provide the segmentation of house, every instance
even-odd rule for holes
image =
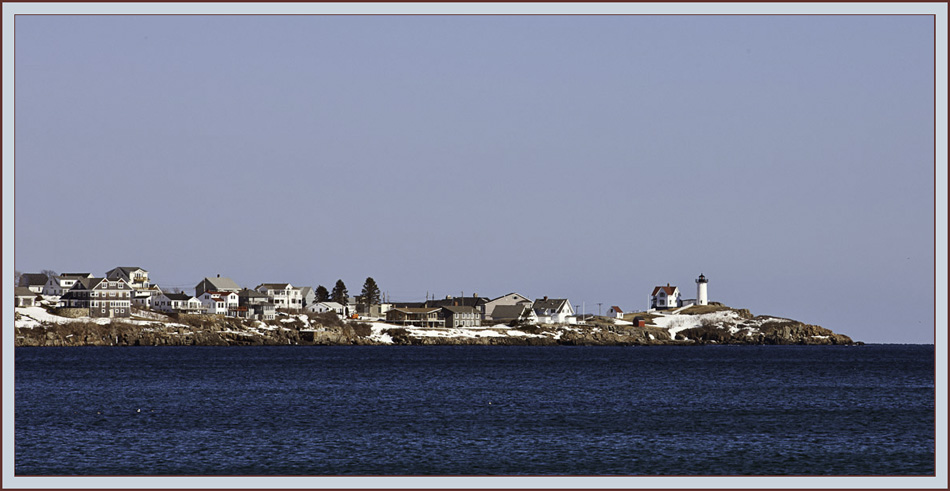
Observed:
[[[423,327],[439,327],[442,323],[439,318],[440,307],[420,307],[418,308],[396,308],[389,310],[386,314],[386,319],[387,323],[403,325],[411,325]]]
[[[343,305],[336,302],[328,301],[326,302],[318,302],[314,303],[307,307],[307,310],[314,313],[333,312],[343,317],[345,309]]]
[[[607,316],[610,317],[616,318],[623,319],[624,312],[617,306],[612,306],[608,311]]]
[[[152,307],[152,302],[155,297],[163,291],[156,285],[150,285],[145,288],[133,289],[132,304],[140,308],[146,309]]]
[[[106,272],[106,279],[113,280],[121,279],[127,282],[131,286],[136,289],[143,289],[149,287],[148,271],[138,267],[117,267]]]
[[[276,308],[267,295],[254,290],[247,289],[243,289],[238,292],[239,306],[247,309],[243,312],[245,316],[265,320],[273,320],[276,316]],[[239,309],[234,312],[239,314],[243,311]]]
[[[444,327],[476,327],[481,325],[481,314],[477,308],[470,306],[442,306],[439,315],[443,320]]]
[[[382,303],[380,304],[376,304],[370,305],[368,316],[374,318],[385,318],[385,314],[394,307],[392,303]]]
[[[681,307],[682,305],[681,295],[679,289],[675,286],[670,286],[669,283],[665,286],[656,286],[650,296],[650,309],[665,309]]]
[[[65,294],[68,290],[73,287],[79,278],[93,278],[94,276],[90,273],[66,273],[56,276],[50,277],[43,289],[43,295],[60,296]]]
[[[543,299],[535,300],[532,306],[538,318],[538,323],[549,324],[555,324],[576,323],[575,313],[573,307],[567,299],[549,299],[546,295]]]
[[[507,323],[518,322],[526,324],[538,324],[538,316],[529,304],[520,303],[515,305],[500,305],[495,307],[492,314],[492,321],[498,323]]]
[[[288,283],[264,283],[257,286],[255,290],[268,296],[277,309],[286,309],[299,310],[303,308],[303,301],[300,289],[294,287]]]
[[[313,304],[316,300],[316,296],[314,291],[312,287],[307,286],[299,288],[302,301],[301,309],[306,309],[306,307]]]
[[[496,307],[505,305],[510,306],[521,304],[525,304],[530,306],[532,302],[527,297],[513,292],[488,301],[481,305],[481,311],[485,320],[495,320],[493,312]],[[506,315],[509,313],[506,310]]]
[[[27,287],[15,287],[14,291],[15,293],[15,307],[31,307],[36,305],[36,298],[38,293]]]
[[[132,288],[127,282],[121,279],[115,280],[110,280],[106,278],[95,278],[79,277],[70,289],[61,296],[61,301],[64,306],[70,308],[88,308],[90,317],[131,317],[131,310]]]
[[[26,273],[21,275],[17,286],[26,288],[35,293],[42,294],[43,290],[49,279],[47,275],[40,273]]]
[[[201,295],[207,291],[234,292],[240,292],[241,288],[232,280],[229,278],[223,278],[219,275],[214,278],[204,278],[195,288],[196,295]]]
[[[197,297],[203,307],[203,311],[208,314],[215,314],[227,316],[229,312],[235,310],[236,307],[239,307],[239,300],[238,293],[234,292],[227,292],[207,291]]]
[[[179,293],[163,292],[152,299],[152,308],[164,312],[174,312],[196,314],[201,313],[203,309],[203,305],[197,298],[185,293]]]

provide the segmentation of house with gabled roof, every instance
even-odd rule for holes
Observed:
[[[660,310],[665,309],[681,307],[682,303],[681,294],[677,286],[671,286],[669,283],[665,286],[656,286],[650,296],[650,309],[656,309]]]
[[[104,278],[87,278],[83,277],[78,279],[69,290],[60,297],[64,306],[71,308],[88,308],[90,317],[131,317],[131,311],[132,287],[123,279],[111,280]]]
[[[207,277],[205,278],[195,287],[196,295],[200,295],[207,291],[237,292],[241,292],[241,287],[237,285],[234,281],[229,278],[223,278],[219,275],[213,278]]]
[[[263,320],[273,320],[276,316],[276,308],[268,296],[255,290],[245,288],[238,292],[239,306],[244,308],[245,310],[238,309],[236,312],[241,316],[246,316],[250,318],[257,318]]]
[[[485,302],[481,307],[482,313],[484,320],[494,320],[494,316],[493,312],[496,307],[504,305],[512,306],[521,304],[530,306],[533,302],[526,297],[517,293],[513,292]]]
[[[422,327],[440,327],[443,323],[439,318],[440,307],[425,307],[413,308],[402,307],[398,308],[394,308],[386,312],[386,319],[387,323],[403,325],[410,325]]]
[[[610,306],[612,307],[608,310],[607,315],[609,317],[622,319],[624,314],[624,313],[620,307],[616,306]]]
[[[135,289],[149,288],[149,284],[148,271],[136,266],[132,267],[116,267],[106,272],[106,278],[112,280],[120,279],[124,280]]]
[[[60,296],[65,294],[68,290],[73,287],[79,278],[93,278],[94,276],[90,273],[63,273],[49,278],[43,289],[43,295]]]
[[[36,292],[26,287],[14,287],[15,301],[15,307],[31,307],[36,305],[36,299],[39,294]]]
[[[530,304],[521,303],[514,305],[500,305],[495,307],[492,314],[492,321],[496,323],[504,323],[519,322],[525,324],[538,324],[538,317],[534,310],[531,308]]]
[[[21,275],[17,286],[29,289],[31,291],[38,294],[42,294],[44,288],[49,279],[49,278],[46,274],[38,273],[25,273]]]
[[[152,299],[152,308],[164,312],[173,312],[197,314],[202,312],[203,306],[201,302],[196,297],[183,293],[162,292]]]
[[[450,328],[459,327],[474,327],[481,326],[481,315],[478,309],[472,306],[453,306],[442,306],[439,316],[443,321],[443,325]]]
[[[262,283],[255,288],[255,290],[268,296],[277,309],[286,309],[299,310],[303,308],[303,301],[300,289],[294,287],[288,283]]]
[[[239,307],[239,297],[237,292],[229,292],[207,291],[196,297],[202,304],[204,313],[209,314],[223,315],[227,316],[231,312],[235,311],[235,307]]]
[[[538,323],[549,324],[557,324],[576,323],[575,312],[568,299],[550,299],[546,296],[541,299],[535,300],[532,306],[538,318]]]
[[[337,302],[327,301],[325,302],[316,302],[309,305],[306,310],[316,313],[333,312],[341,316],[344,316],[345,308],[343,305]]]

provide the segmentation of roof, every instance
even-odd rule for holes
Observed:
[[[70,289],[81,290],[89,290],[97,286],[103,281],[105,281],[105,278],[84,278],[78,278],[76,284]]]
[[[223,277],[218,277],[212,278],[207,277],[202,281],[207,282],[213,287],[212,289],[216,291],[229,290],[240,291],[241,287],[237,285],[234,281],[229,278]]]
[[[437,306],[442,307],[459,305],[460,306],[464,306],[475,307],[489,302],[483,297],[454,297],[450,298],[435,300],[430,300],[424,303],[427,306]]]
[[[316,305],[323,305],[327,307],[329,309],[342,309],[343,305],[337,302],[327,301],[325,302],[317,302]]]
[[[519,318],[528,310],[530,314],[531,308],[526,304],[518,304],[514,305],[502,305],[495,307],[491,314],[492,318],[496,320],[501,319],[514,319]]]
[[[192,298],[192,296],[185,293],[164,293],[165,296],[171,300],[175,300],[186,301]]]
[[[617,306],[611,306],[611,309],[616,312],[623,312],[623,310]]]
[[[538,299],[534,301],[533,308],[536,309],[544,309],[559,310],[567,301],[567,299]]]
[[[651,296],[656,296],[660,290],[661,290],[665,291],[667,295],[673,295],[675,291],[677,288],[676,286],[671,286],[667,285],[667,286],[656,286],[651,294]]]
[[[449,311],[453,313],[474,313],[478,311],[475,308],[470,306],[442,306],[441,308]]]
[[[26,273],[21,275],[19,282],[19,286],[38,286],[45,285],[49,279],[47,275],[40,273]]]
[[[127,276],[130,276],[132,272],[139,270],[144,271],[144,269],[136,266],[132,267],[116,267],[111,270],[107,271],[107,275],[117,271],[121,271],[123,273]]]
[[[15,297],[31,296],[35,296],[38,294],[30,290],[26,287],[15,287],[14,292],[15,290]]]
[[[527,299],[527,297],[516,292],[510,292],[510,293],[497,297],[493,299],[489,300],[489,302],[493,302],[505,297],[512,295],[517,295],[523,298]]]
[[[58,276],[61,278],[83,278],[81,277],[90,278],[94,276],[90,273],[63,273]]]
[[[255,290],[245,288],[237,292],[239,297],[252,298],[259,298],[270,299],[267,295],[262,293]]]
[[[254,289],[265,288],[269,290],[276,289],[285,289],[291,285],[288,283],[263,283],[259,285]]]
[[[435,312],[441,309],[437,307],[422,307],[420,308],[395,308],[391,310],[396,311],[400,311],[406,313],[428,313]]]

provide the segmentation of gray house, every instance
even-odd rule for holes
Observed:
[[[269,296],[263,293],[249,289],[238,290],[239,306],[245,308],[247,317],[255,317],[262,320],[273,320],[276,316],[276,307]]]
[[[131,317],[131,311],[132,287],[123,279],[111,280],[104,278],[78,278],[76,282],[68,291],[63,294],[61,299],[66,307],[75,308],[89,308],[89,317]]]
[[[15,307],[28,307],[35,306],[35,301],[38,293],[26,287],[15,287]]]
[[[49,280],[46,274],[38,273],[26,273],[21,275],[17,286],[27,288],[35,293],[42,293],[44,287]]]
[[[440,315],[444,320],[444,327],[476,327],[481,325],[481,314],[477,308],[469,306],[443,306]]]
[[[196,293],[195,296],[200,296],[207,291],[232,292],[240,292],[242,288],[229,278],[223,278],[219,275],[214,278],[204,278],[195,288]]]

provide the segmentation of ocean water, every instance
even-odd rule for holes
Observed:
[[[549,347],[482,347],[478,346],[15,348],[15,475],[805,475],[931,475],[935,472],[934,346],[871,345],[863,346]]]

